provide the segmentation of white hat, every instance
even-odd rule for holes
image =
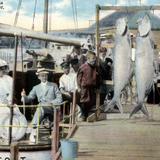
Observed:
[[[137,23],[138,21],[138,29],[140,36],[144,36],[148,34],[151,29],[151,25],[149,17],[146,15],[142,18],[138,19]]]
[[[127,18],[125,17],[121,18],[119,18],[116,22],[116,33],[120,35],[123,35],[126,29],[127,25]]]
[[[7,66],[8,66],[7,62],[1,59],[0,60],[0,67]]]
[[[38,74],[41,73],[49,74],[49,71],[47,69],[43,68],[38,68],[36,74],[36,75],[40,75]]]

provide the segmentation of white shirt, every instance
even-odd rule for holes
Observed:
[[[135,61],[135,52],[136,52],[135,48],[132,48],[132,56],[131,57],[132,61]]]
[[[12,94],[12,87],[13,81],[12,77],[11,77],[7,75],[3,75],[3,77],[0,77],[0,104],[11,104]]]
[[[73,92],[78,88],[77,85],[77,74],[75,73],[68,73],[70,74],[65,75],[67,74],[63,74],[60,78],[59,83],[60,84],[59,88],[64,88],[65,91],[69,92]]]

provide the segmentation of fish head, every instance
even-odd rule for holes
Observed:
[[[126,17],[121,17],[123,18],[119,18],[116,22],[116,33],[120,35],[124,35],[126,32],[127,26],[128,28],[127,24],[128,22]]]
[[[148,16],[149,15],[145,15],[145,16],[137,20],[138,26],[138,30],[139,34],[141,37],[145,36],[149,33],[151,29],[151,25],[150,20]]]

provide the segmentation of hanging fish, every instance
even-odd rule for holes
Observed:
[[[151,25],[149,18],[146,14],[144,17],[139,20],[138,21],[138,30],[139,34],[136,39],[136,44],[135,63],[135,73],[137,89],[137,96],[138,94],[137,104],[132,111],[130,115],[130,117],[134,114],[138,112],[140,109],[148,118],[149,116],[149,115],[146,107],[144,103],[146,97],[149,93],[153,84],[154,72],[154,51],[152,46],[152,42],[150,37]]]
[[[131,51],[131,45],[130,36],[127,23],[127,19],[124,17],[119,19],[118,19],[116,23],[116,31],[115,42],[115,46],[113,54],[113,73],[114,91],[114,96],[109,104],[104,104],[105,107],[104,111],[106,112],[114,107],[116,104],[121,113],[123,113],[123,108],[120,100],[120,96],[122,91],[128,84],[130,80],[132,73]]]

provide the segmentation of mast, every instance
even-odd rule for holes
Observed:
[[[44,3],[44,13],[43,26],[43,31],[44,33],[48,33],[48,8],[49,0],[45,0]],[[45,43],[45,48],[47,48],[47,40]]]

